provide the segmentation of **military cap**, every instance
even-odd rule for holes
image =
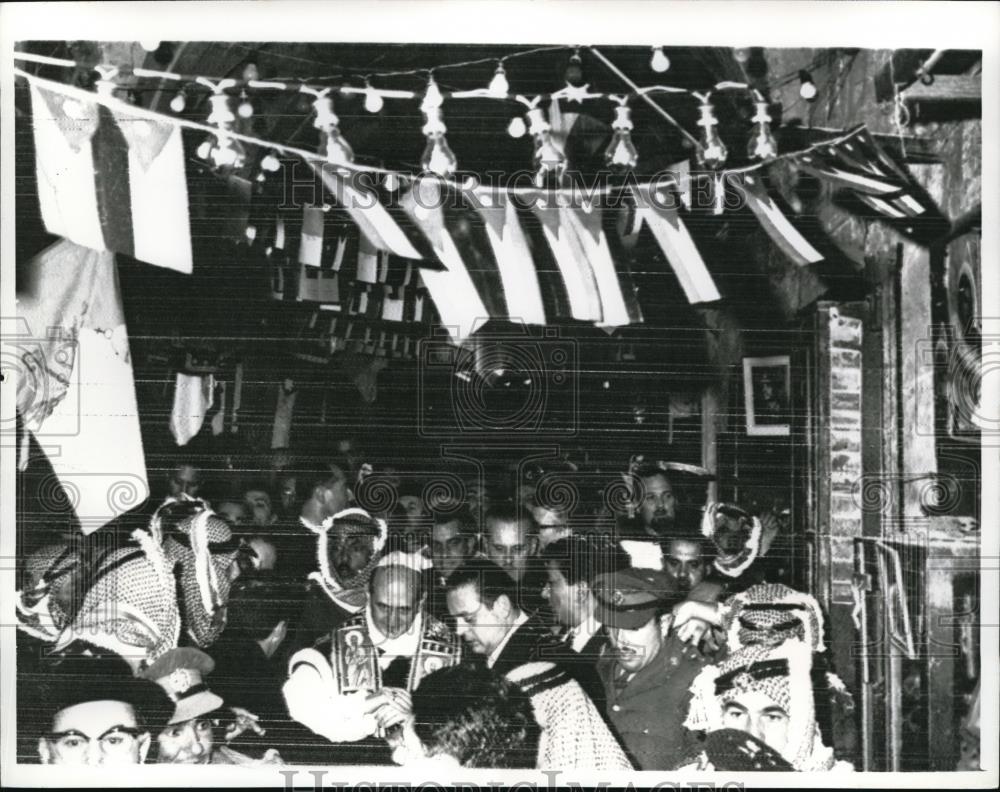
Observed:
[[[144,675],[161,686],[175,704],[175,710],[167,725],[182,723],[218,710],[224,704],[223,699],[208,689],[203,677],[214,669],[214,662],[210,656],[198,649],[189,646],[172,650],[150,665]]]
[[[595,618],[601,623],[611,628],[638,629],[662,612],[673,606],[681,597],[675,582],[660,570],[630,568],[600,576],[595,580],[594,591],[596,601]]]

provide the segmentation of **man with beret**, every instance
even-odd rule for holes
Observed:
[[[598,661],[597,669],[605,687],[608,717],[637,767],[642,770],[664,770],[672,768],[689,754],[694,736],[682,725],[690,698],[689,687],[704,664],[701,654],[671,633],[664,637],[659,616],[683,598],[672,579],[661,571],[631,568],[620,572],[602,575],[595,581],[596,619],[607,627],[611,642]]]
[[[214,669],[214,660],[199,649],[186,647],[170,651],[150,666],[145,673],[146,678],[153,680],[163,689],[174,703],[174,710],[158,737],[158,763],[195,764],[284,764],[276,750],[268,750],[262,759],[256,760],[225,745],[216,745],[216,729],[220,719],[226,714],[224,700],[209,689],[203,678]],[[262,735],[263,731],[257,723],[256,716],[234,707],[231,712],[236,715],[236,722],[226,730],[225,739],[229,741],[248,729]]]
[[[39,677],[35,685],[28,681],[27,687],[37,687],[33,708],[44,708],[47,714],[37,745],[38,755],[42,764],[105,766],[141,764],[145,761],[151,742],[150,727],[162,722],[169,710],[170,702],[159,687],[146,680],[122,675],[106,661],[90,657],[79,657]],[[19,714],[19,727],[29,729],[33,713],[26,711]]]

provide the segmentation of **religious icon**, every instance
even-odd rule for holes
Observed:
[[[381,688],[380,677],[375,648],[367,641],[363,632],[356,628],[337,631],[337,649],[338,677],[341,694],[365,690],[374,692]]]
[[[773,436],[789,436],[791,417],[790,390],[790,356],[771,356],[773,357],[743,358],[745,403],[748,435]]]

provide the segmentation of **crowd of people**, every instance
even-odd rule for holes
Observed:
[[[826,660],[824,622],[817,600],[782,583],[781,564],[771,562],[782,530],[776,515],[753,515],[734,504],[707,502],[707,472],[693,466],[635,459],[613,482],[624,494],[567,506],[547,502],[528,476],[506,488],[470,480],[462,496],[431,497],[408,477],[351,459],[309,470],[287,469],[234,491],[213,490],[198,466],[184,463],[171,471],[164,494],[84,540],[49,544],[24,558],[18,602],[18,735],[20,762],[108,765],[145,763],[421,765],[558,770],[850,770],[852,701]],[[573,481],[572,465],[548,471]]]

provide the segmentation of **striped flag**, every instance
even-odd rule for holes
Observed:
[[[604,320],[599,325],[606,327],[618,327],[641,321],[641,315],[628,274],[619,272],[610,250],[602,225],[602,210],[598,205],[588,204],[582,208],[567,208],[564,216],[573,227],[581,243],[585,258],[590,264],[596,281]]]
[[[796,162],[802,169],[851,193],[863,203],[882,215],[892,219],[918,218],[934,214],[936,208],[925,192],[878,144],[866,129],[862,128],[843,139],[818,146],[796,158]]]
[[[128,111],[115,100],[107,100],[114,110],[101,103],[104,98],[94,94],[92,102],[60,91],[58,84],[30,79],[32,105],[38,191],[43,220],[48,231],[95,250],[116,252],[187,274],[192,271],[191,225],[181,130],[177,125]]]
[[[636,214],[640,222],[647,224],[673,270],[690,304],[718,301],[721,297],[715,283],[693,240],[678,213],[663,196],[652,194],[649,185],[639,185],[632,189]]]
[[[547,322],[539,283],[528,242],[517,215],[516,208],[503,190],[484,190],[477,192],[477,209],[484,222],[485,230],[501,277],[506,307],[506,315],[511,321],[542,325]]]
[[[584,252],[583,245],[573,225],[569,210],[559,206],[553,193],[532,201],[532,210],[540,222],[544,235],[553,255],[568,296],[572,319],[598,323],[604,322],[599,290],[591,265]]]
[[[308,160],[309,165],[319,174],[330,197],[347,212],[360,229],[362,233],[376,249],[385,250],[403,258],[420,259],[420,255],[402,229],[383,204],[376,190],[362,185],[346,171],[342,172],[326,163],[314,160]]]
[[[471,336],[475,329],[490,316],[450,234],[445,227],[439,183],[431,179],[421,179],[401,199],[402,208],[429,240],[435,253],[444,266],[443,270],[421,268],[421,279],[436,307],[442,323],[456,345]]]
[[[757,218],[768,235],[781,251],[797,265],[802,266],[823,260],[823,255],[808,242],[775,204],[767,191],[758,169],[750,172],[734,173],[726,175],[732,185],[739,190],[747,205]]]

